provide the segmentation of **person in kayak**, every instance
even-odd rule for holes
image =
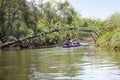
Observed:
[[[64,46],[73,46],[73,40],[69,38],[70,39],[68,39],[64,42]]]
[[[69,40],[67,40],[64,42],[64,46],[69,46]]]

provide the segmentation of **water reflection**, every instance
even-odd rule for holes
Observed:
[[[86,47],[72,48],[63,48],[57,47],[55,48],[37,49],[31,50],[13,51],[1,51],[0,54],[0,80],[75,80],[73,79],[82,80],[119,80],[120,78],[120,53],[118,52],[113,52],[107,51],[97,50],[93,48]]]

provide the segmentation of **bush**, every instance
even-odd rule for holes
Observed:
[[[102,47],[110,47],[108,46],[111,38],[113,34],[112,32],[109,32],[100,37],[97,41],[97,45],[101,46]]]
[[[112,32],[109,32],[100,37],[97,41],[97,45],[103,48],[107,48],[115,50],[120,50],[120,31],[116,31]]]
[[[113,48],[112,49],[118,50],[119,49],[120,51],[120,32],[117,32],[115,31],[111,39],[111,45],[109,45]]]

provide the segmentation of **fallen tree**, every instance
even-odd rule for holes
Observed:
[[[78,28],[70,28],[66,29],[56,29],[49,32],[44,32],[36,35],[30,36],[26,36],[28,37],[23,38],[13,41],[4,43],[0,45],[0,49],[3,49],[17,43],[19,43],[19,47],[20,45],[20,43],[25,40],[30,39],[31,39],[41,36],[41,35],[50,34],[54,32],[58,32],[62,30],[76,30]],[[92,35],[91,35],[95,42],[96,42],[96,39],[100,36],[93,30],[87,30],[84,29],[80,31],[90,32],[88,33],[94,32],[94,33],[97,37],[97,38]]]

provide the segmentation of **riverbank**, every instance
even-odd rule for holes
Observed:
[[[58,46],[59,45],[45,45],[43,46],[39,46],[35,47],[37,46],[32,47],[34,46],[30,46],[28,47],[24,46],[20,47],[22,46],[12,47],[10,47],[6,48],[8,47],[1,49],[0,50],[6,51],[11,50],[18,50],[31,49],[37,49],[46,48],[50,48]]]
[[[63,44],[62,43],[58,44],[41,44],[35,43],[37,44],[21,44],[17,45],[19,44],[14,44],[9,46],[3,47],[5,48],[0,48],[2,50],[17,50],[30,49],[37,49],[46,48],[59,47],[63,47]],[[80,42],[80,46],[93,46],[96,44],[91,40],[92,41],[88,41],[87,39],[83,41],[82,39]]]

